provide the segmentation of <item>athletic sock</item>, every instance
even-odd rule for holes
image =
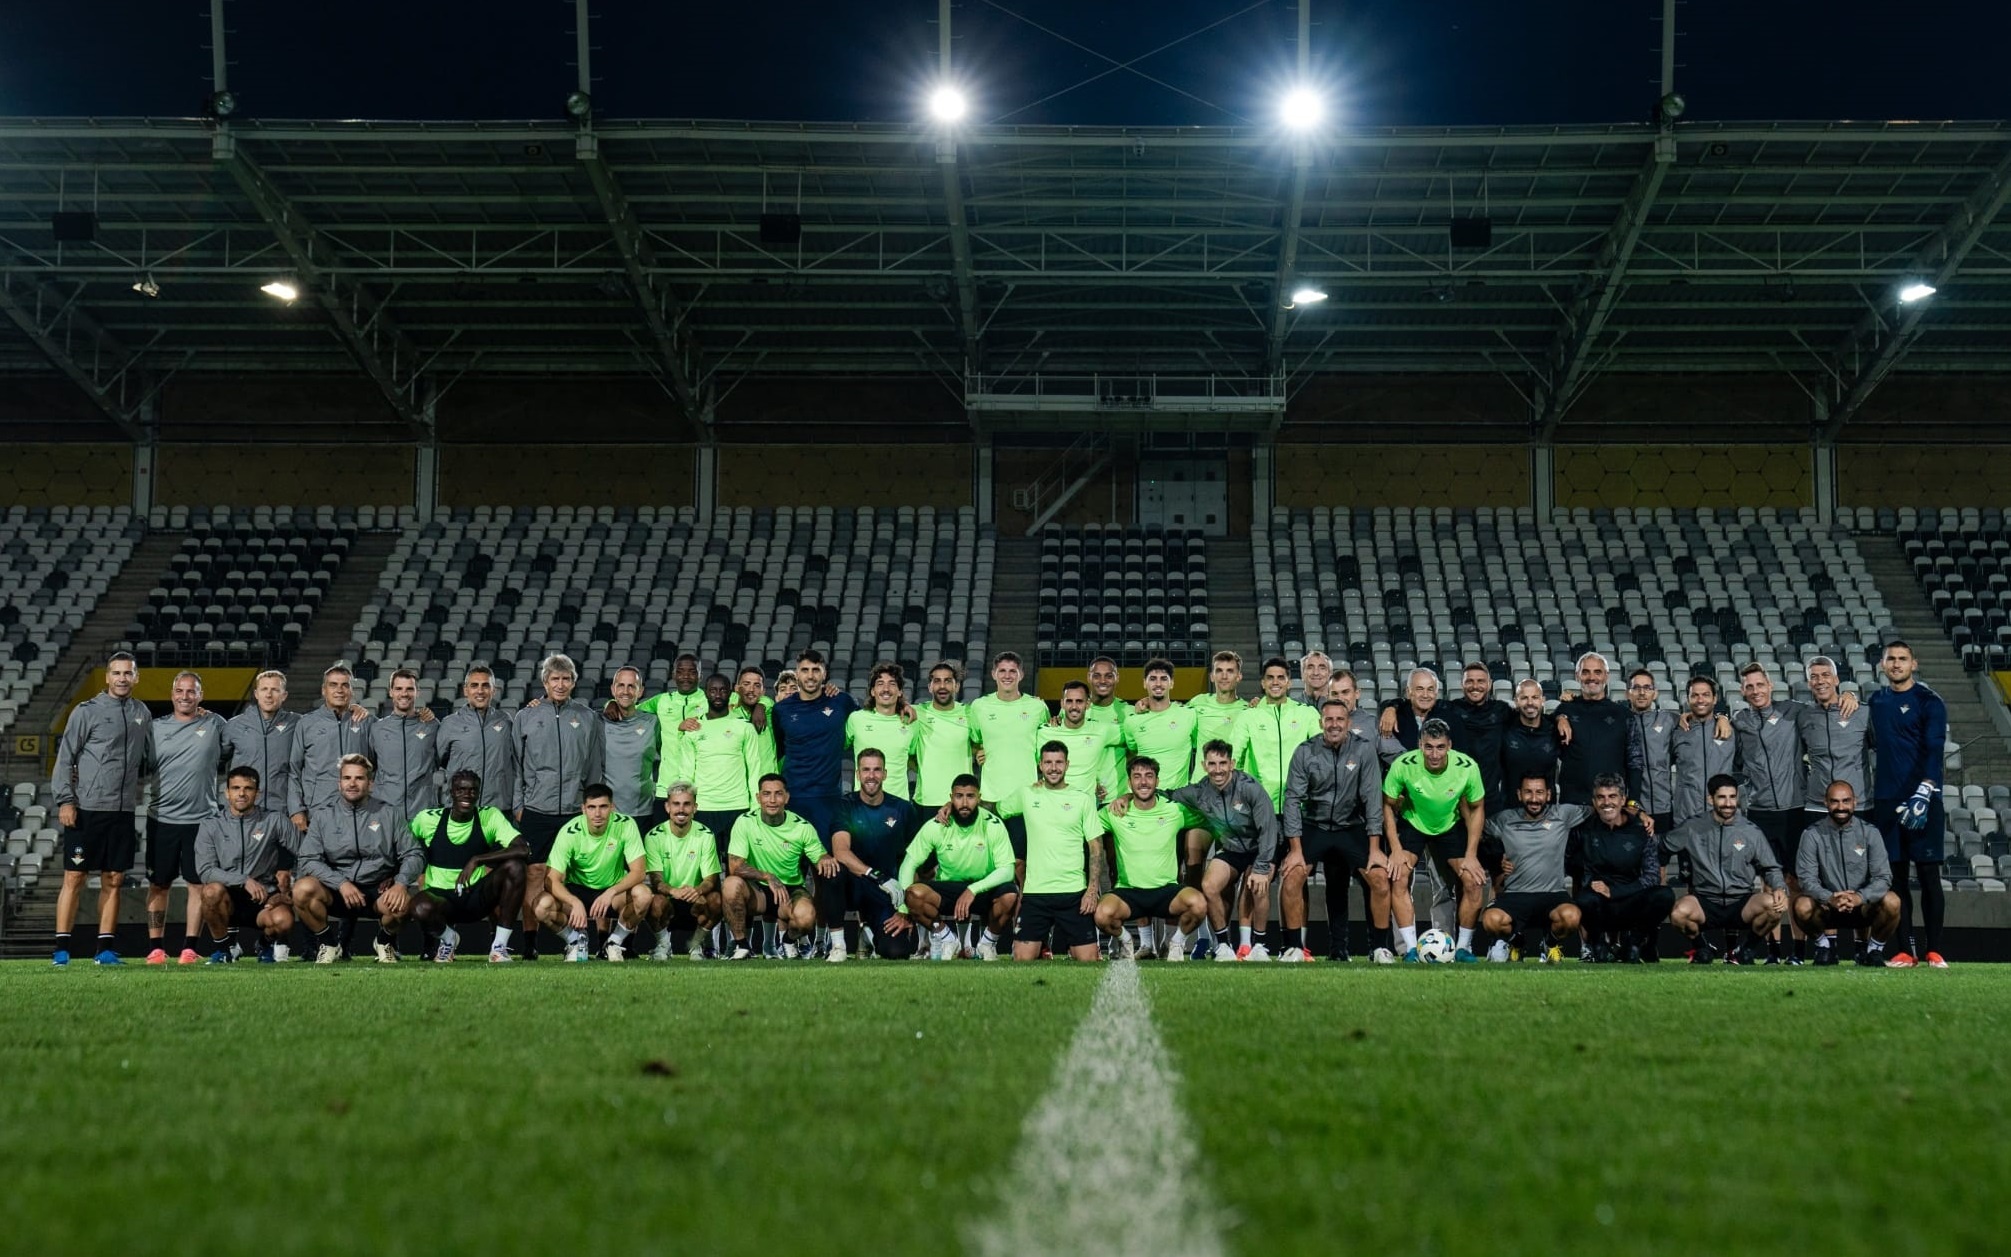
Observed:
[[[1457,932],[1456,948],[1470,951],[1473,938],[1474,930],[1469,927],[1460,927]]]
[[[1302,949],[1302,942],[1303,928],[1285,928],[1283,932],[1283,948],[1288,952]]]
[[[1834,937],[1825,933],[1817,939],[1816,946],[1819,951],[1827,951],[1832,949],[1834,945]],[[1797,949],[1797,957],[1801,955],[1798,944]]]
[[[1791,953],[1794,959],[1801,960],[1805,958],[1806,952],[1806,939],[1797,938],[1792,940],[1791,947]]]
[[[1779,939],[1775,937],[1768,937],[1766,941],[1766,954],[1769,959],[1776,960],[1781,959],[1781,944]]]
[[[494,933],[494,937],[492,941],[492,950],[507,951],[513,931],[512,927],[496,926]]]
[[[1415,948],[1417,940],[1417,929],[1414,925],[1406,927],[1397,927],[1397,935],[1398,949],[1400,953],[1407,952]]]
[[[71,945],[71,934],[67,932],[58,932],[54,934],[52,951],[69,952]]]
[[[97,937],[99,951],[116,950],[115,945],[116,939],[114,934],[100,932]]]
[[[443,945],[451,950],[457,949],[460,940],[457,930],[451,925],[444,928],[436,942],[436,946]],[[498,928],[497,935],[499,942],[507,943],[507,931]]]
[[[610,932],[609,941],[618,945],[624,943],[631,933],[630,926],[617,922]]]
[[[1886,946],[1885,942],[1874,938],[1869,938],[1866,942],[1865,949],[1868,954],[1874,955],[1882,953]]]
[[[229,940],[227,935],[223,937],[218,937],[213,935],[208,939],[210,952],[224,951],[228,948]]]
[[[1139,947],[1150,948],[1154,943],[1154,929],[1152,925],[1147,923],[1135,927]]]
[[[1246,947],[1251,946],[1253,942],[1253,927],[1248,925],[1238,925],[1239,945]]]
[[[334,920],[330,920],[321,931],[313,932],[312,936],[318,946],[329,946],[337,944],[338,930],[338,923]]]
[[[982,939],[986,943],[996,946],[999,941],[998,936],[989,928],[982,930]]]
[[[1171,929],[1169,940],[1169,951],[1173,954],[1180,954],[1185,952],[1190,944],[1189,935],[1176,926]]]

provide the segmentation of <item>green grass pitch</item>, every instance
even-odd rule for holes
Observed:
[[[963,1221],[1003,1209],[1003,1169],[1101,977],[1100,966],[775,962],[567,967],[548,961],[500,972],[480,964],[156,970],[0,965],[0,1179],[7,1252],[279,1254],[956,1252]],[[1143,977],[1215,1199],[1230,1217],[1225,1246],[1239,1254],[1878,1253],[1996,1252],[2011,1205],[2011,967],[1925,971],[1540,968],[1375,969],[1361,964],[1304,968],[1146,965]],[[1083,1121],[1126,1123],[1122,1108]]]

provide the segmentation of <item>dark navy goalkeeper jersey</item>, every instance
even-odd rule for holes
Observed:
[[[778,755],[782,758],[781,772],[792,797],[833,799],[842,794],[846,720],[860,705],[846,692],[829,697],[796,695],[776,702],[771,715]]]
[[[920,827],[923,814],[910,801],[883,794],[880,805],[868,806],[855,795],[845,796],[832,826],[834,834],[840,831],[850,834],[850,851],[869,866],[891,874],[900,868],[911,840]]]
[[[1905,691],[1883,688],[1873,692],[1868,699],[1875,756],[1874,795],[1877,800],[1901,800],[1911,795],[1922,781],[1943,782],[1943,763],[1947,731],[1947,710],[1942,698],[1926,685],[1918,682]]]

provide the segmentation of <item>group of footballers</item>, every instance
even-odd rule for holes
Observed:
[[[1741,670],[1742,709],[1727,717],[1709,677],[1690,680],[1681,711],[1664,710],[1647,670],[1628,676],[1625,703],[1608,698],[1609,663],[1588,653],[1554,713],[1533,680],[1498,701],[1487,668],[1469,664],[1450,702],[1429,669],[1412,672],[1403,697],[1363,710],[1354,676],[1316,651],[1299,662],[1299,701],[1288,660],[1268,658],[1247,701],[1239,656],[1216,652],[1205,693],[1175,703],[1171,663],[1147,663],[1139,701],[1120,700],[1117,665],[1098,658],[1049,711],[1010,652],[992,661],[993,692],[964,705],[960,668],[938,662],[926,676],[927,702],[911,699],[898,665],[874,666],[863,705],[828,680],[824,657],[806,650],[770,697],[760,668],[702,678],[694,655],[675,660],[672,689],[646,698],[638,669],[617,669],[598,709],[576,698],[577,666],[557,653],[539,666],[540,695],[513,712],[498,705],[489,668],[467,669],[461,706],[441,720],[417,703],[418,675],[394,672],[382,712],[356,705],[346,664],[326,669],[314,710],[289,712],[286,676],[261,672],[245,709],[227,721],[203,708],[200,676],[177,674],[170,712],[156,719],[134,697],[134,659],[113,655],[102,692],[73,710],[59,745],[53,784],[66,837],[53,959],[67,965],[86,878],[100,877],[97,963],[122,963],[115,938],[122,873],[132,865],[143,777],[155,783],[146,835],[148,964],[226,963],[247,952],[233,936],[245,930],[260,960],[284,960],[301,933],[316,964],[342,960],[362,927],[379,962],[396,963],[404,926],[416,924],[425,957],[452,962],[463,926],[490,925],[492,963],[537,957],[541,926],[562,939],[567,961],[626,960],[646,930],[652,958],[719,956],[1035,959],[1048,955],[1309,962],[1310,871],[1325,870],[1332,958],[1347,959],[1348,884],[1361,885],[1376,962],[1421,960],[1414,884],[1421,871],[1456,961],[1560,958],[1575,940],[1585,961],[1651,961],[1665,920],[1688,939],[1692,963],[1711,963],[1725,930],[1727,961],[1778,963],[1838,964],[1854,935],[1861,965],[1946,965],[1940,953],[1943,707],[1898,641],[1881,655],[1885,683],[1860,707],[1826,658],[1808,664],[1809,702],[1779,699],[1759,664]],[[1908,875],[1919,871],[1926,948],[1912,943]],[[189,889],[180,940],[169,937],[169,890],[178,877]],[[1269,930],[1275,881],[1281,938]]]

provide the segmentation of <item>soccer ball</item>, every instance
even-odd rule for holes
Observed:
[[[1417,944],[1420,959],[1427,963],[1441,964],[1451,962],[1454,955],[1454,946],[1451,939],[1443,932],[1435,928],[1425,931],[1419,938]]]

